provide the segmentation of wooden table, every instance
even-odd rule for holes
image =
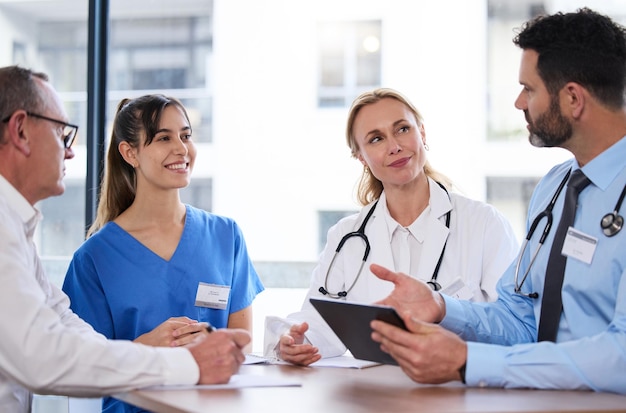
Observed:
[[[388,365],[357,369],[333,368],[312,368],[278,365],[244,365],[239,373],[287,378],[300,382],[302,387],[267,387],[219,390],[138,390],[114,396],[127,402],[158,413],[245,412],[331,413],[382,412],[595,412],[626,412],[626,397],[617,394],[576,391],[515,390],[482,388],[469,388],[457,383],[436,386],[420,385],[413,382],[397,367]]]

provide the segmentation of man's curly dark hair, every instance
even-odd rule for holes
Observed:
[[[540,16],[524,24],[512,42],[524,50],[535,50],[538,54],[537,70],[550,93],[554,96],[567,82],[574,82],[583,86],[595,97],[607,107],[618,109],[624,107],[626,82],[626,29],[609,18],[587,8],[582,8],[573,13],[559,13],[547,16]]]

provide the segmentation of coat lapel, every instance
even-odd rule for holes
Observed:
[[[430,196],[430,204],[431,212],[427,224],[427,231],[419,264],[417,278],[427,281],[431,279],[436,266],[449,234],[449,229],[445,224],[447,212],[451,211],[452,206],[448,195],[436,182],[429,178]]]

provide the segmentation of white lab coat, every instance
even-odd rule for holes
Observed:
[[[409,275],[424,281],[430,281],[445,243],[446,249],[437,279],[444,291],[455,280],[462,280],[473,301],[492,301],[496,299],[496,284],[502,274],[516,257],[519,246],[509,222],[492,206],[452,193],[448,194],[435,182],[429,179],[430,195],[430,213],[427,219],[428,233],[422,245],[422,252],[417,273]],[[341,238],[346,234],[358,229],[371,207],[367,205],[360,213],[342,219],[328,231],[327,243],[313,272],[310,288],[301,311],[290,315],[285,319],[274,317],[267,317],[265,325],[264,355],[272,358],[279,338],[293,324],[305,321],[309,324],[309,331],[305,334],[308,341],[318,348],[324,357],[336,356],[345,353],[345,348],[308,301],[310,297],[329,298],[318,291],[325,283],[326,273]],[[360,277],[346,298],[349,302],[371,303],[385,298],[393,289],[393,284],[379,279],[370,272],[369,265],[373,263],[395,270],[389,233],[384,215],[386,199],[384,192],[365,229],[371,248],[370,253]],[[359,270],[364,252],[364,243],[355,237],[345,243],[334,264],[325,289],[335,294],[350,288]],[[445,225],[447,211],[451,211],[450,228]]]

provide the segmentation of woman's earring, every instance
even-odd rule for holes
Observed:
[[[426,151],[429,151],[429,147],[427,143],[424,143],[424,147]]]

